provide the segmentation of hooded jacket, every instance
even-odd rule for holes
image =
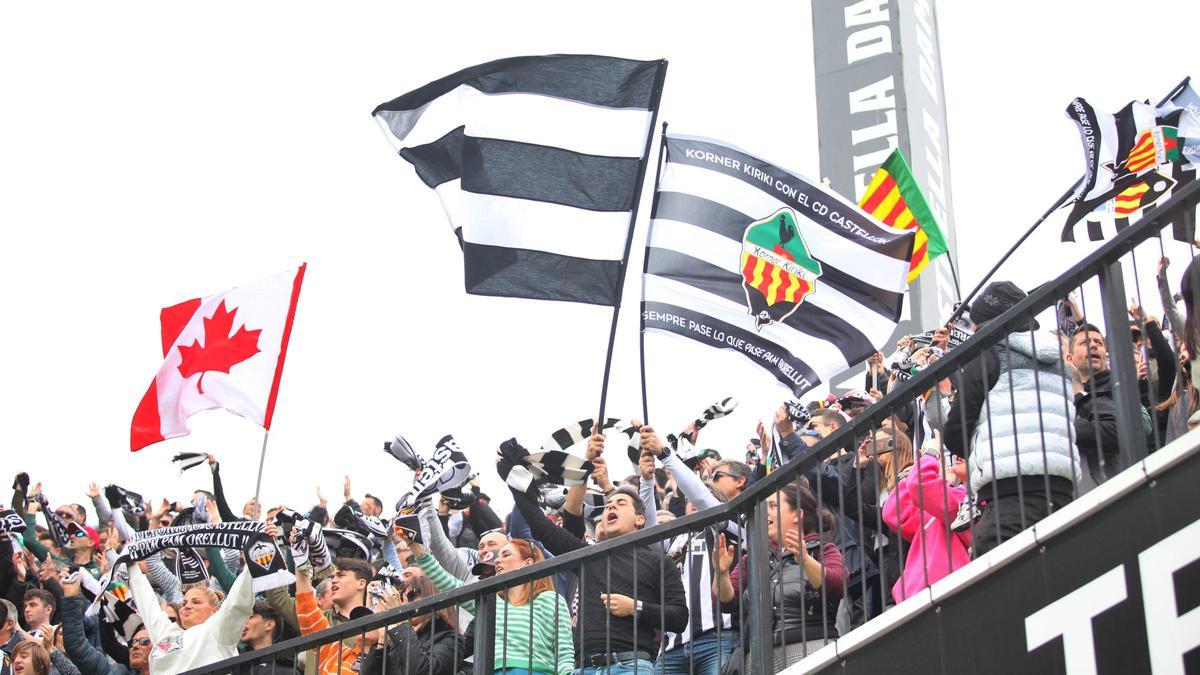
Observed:
[[[964,369],[957,398],[949,414],[944,437],[945,444],[954,454],[967,458],[972,492],[979,494],[982,488],[994,482],[1010,478],[1049,475],[1077,483],[1081,477],[1078,454],[1072,441],[1075,412],[1057,341],[1047,336],[1036,344],[1028,331],[1009,333],[1006,343],[995,344]]]

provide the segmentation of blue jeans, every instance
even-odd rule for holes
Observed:
[[[619,662],[610,666],[594,667],[589,666],[575,671],[575,675],[623,675],[632,674],[636,671],[639,675],[652,675],[654,668],[653,662],[642,659]]]
[[[722,630],[719,640],[716,632],[712,631],[678,647],[665,652],[655,664],[654,675],[717,675],[732,651],[736,648],[739,636],[735,630]]]

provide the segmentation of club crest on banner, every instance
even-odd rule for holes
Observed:
[[[273,561],[275,556],[275,546],[268,542],[264,541],[260,541],[251,546],[249,553],[249,557],[257,564],[264,569],[268,569]]]
[[[1123,190],[1112,199],[1099,206],[1091,215],[1097,217],[1103,217],[1130,218],[1147,207],[1156,203],[1170,190],[1177,184],[1176,180],[1155,170],[1149,172],[1127,188]]]
[[[749,224],[744,233],[740,268],[749,311],[754,317],[757,331],[770,323],[784,321],[816,288],[816,281],[823,274],[822,264],[810,256],[809,250],[797,226],[796,216],[792,209],[784,207],[767,218]]]
[[[1180,151],[1178,139],[1178,128],[1174,126],[1158,125],[1141,132],[1125,160],[1119,163],[1108,162],[1102,165],[1114,174],[1114,181],[1129,174],[1137,174],[1145,170],[1180,160]]]

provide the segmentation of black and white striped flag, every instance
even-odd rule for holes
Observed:
[[[913,244],[913,233],[884,226],[832,191],[726,144],[694,137],[667,136],[666,161],[656,195],[643,284],[643,327],[682,336],[718,348],[736,350],[770,373],[797,396],[866,358],[890,338],[900,314]]]
[[[555,55],[508,58],[464,69],[378,106],[373,114],[404,159],[412,163],[421,180],[436,191],[462,246],[467,293],[612,305],[619,298],[618,279],[648,146],[650,128],[661,94],[667,61],[638,61],[591,55]]]

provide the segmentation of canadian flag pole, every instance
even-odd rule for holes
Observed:
[[[265,460],[265,454],[269,437],[269,429],[264,429],[264,436],[260,455],[260,459],[256,483],[256,487],[254,495],[254,519],[258,519],[263,513],[259,501],[261,485]]]

